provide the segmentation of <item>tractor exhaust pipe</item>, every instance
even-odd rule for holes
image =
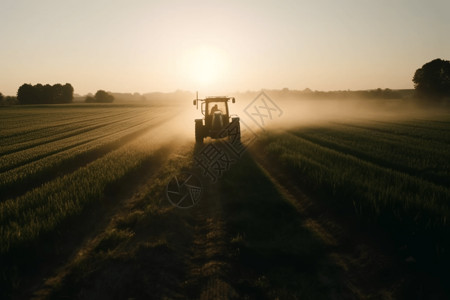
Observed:
[[[198,91],[196,91],[196,99],[193,100],[193,105],[196,105],[197,111],[198,109],[198,99],[199,101],[198,96]]]

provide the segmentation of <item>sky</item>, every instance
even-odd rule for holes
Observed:
[[[95,93],[99,89],[115,92],[171,92],[177,90],[197,91],[201,94],[217,94],[251,90],[270,89],[355,90],[381,88],[401,89],[413,87],[412,78],[416,69],[436,58],[450,60],[450,1],[446,0],[373,0],[257,1],[220,1],[80,0],[0,0],[0,92],[6,95],[15,95],[19,86],[25,83],[36,84],[71,83],[77,94]]]

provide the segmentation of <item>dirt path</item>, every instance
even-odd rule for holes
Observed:
[[[235,289],[230,285],[231,263],[230,246],[227,241],[231,240],[226,231],[220,199],[220,193],[218,187],[219,183],[215,184],[210,184],[205,180],[202,181],[208,183],[204,187],[204,195],[198,205],[192,209],[193,225],[193,243],[189,250],[189,267],[186,278],[187,280],[185,284],[186,296],[191,299],[228,299],[237,298],[238,295]]]

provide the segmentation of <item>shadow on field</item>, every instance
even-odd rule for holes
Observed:
[[[106,213],[103,211],[104,226],[94,229],[92,246],[71,262],[66,273],[44,293],[35,295],[42,298],[119,299],[133,298],[140,299],[300,299],[321,299],[349,297],[349,292],[339,279],[337,268],[327,256],[327,247],[304,226],[304,221],[294,206],[279,193],[274,185],[255,162],[250,154],[246,153],[231,166],[216,183],[210,182],[192,167],[193,159],[203,148],[196,145],[192,154],[192,147],[170,157],[166,163],[150,164],[153,174],[157,165],[158,176],[152,177],[142,168],[106,190],[106,198],[129,199],[139,183],[133,182],[133,178],[142,177],[147,179],[136,202],[124,209],[120,205]],[[189,209],[181,209],[171,206],[165,197],[165,186],[172,176],[180,171],[197,172],[205,188],[204,196],[197,205]],[[165,157],[163,148],[156,157]],[[82,225],[85,235],[89,225]]]

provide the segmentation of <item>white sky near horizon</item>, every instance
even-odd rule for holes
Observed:
[[[238,91],[287,88],[291,89],[334,90],[386,88],[397,89],[413,87],[412,77],[416,69],[435,58],[450,59],[450,1],[385,0],[373,1],[364,0],[270,1],[222,1],[68,0],[64,1],[48,0],[0,0],[0,93],[14,96],[22,83],[38,84],[72,83],[76,94],[94,93],[99,89],[117,92],[168,92],[178,90],[199,90],[202,95]]]

